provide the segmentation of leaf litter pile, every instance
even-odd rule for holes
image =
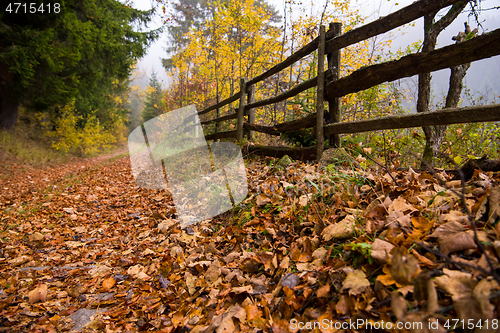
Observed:
[[[0,199],[0,331],[13,332],[131,332],[142,331],[165,332],[286,332],[299,330],[319,332],[352,331],[364,332],[373,331],[368,323],[424,323],[398,330],[402,332],[433,332],[458,331],[497,332],[500,300],[499,276],[500,230],[500,177],[498,173],[476,171],[465,184],[440,170],[433,173],[376,169],[361,169],[339,164],[318,171],[318,165],[296,162],[283,166],[272,159],[247,160],[249,196],[237,207],[215,218],[181,229],[168,191],[140,189],[133,180],[128,155],[113,159],[81,160],[51,169],[31,169],[16,165],[2,165],[0,177],[2,192]],[[341,329],[340,324],[357,320],[364,325]],[[431,331],[428,322],[436,323]]]

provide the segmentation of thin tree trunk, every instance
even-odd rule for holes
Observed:
[[[0,129],[9,130],[13,129],[17,121],[18,115],[18,102],[14,100],[6,98],[6,96],[0,93]]]
[[[450,68],[451,72],[449,82],[449,87],[444,108],[456,108],[460,100],[461,93],[463,89],[463,79],[471,65],[471,62]],[[431,137],[431,145],[433,157],[437,157],[439,152],[447,129],[446,124],[441,126],[432,126]],[[470,27],[465,23],[465,33],[459,33],[459,35],[453,38],[459,43],[462,42],[470,31]]]
[[[446,14],[439,21],[435,22],[434,21],[437,11],[424,16],[424,41],[421,52],[426,53],[434,50],[436,45],[438,35],[448,26],[451,24],[467,5],[467,0],[454,4]],[[431,86],[431,73],[421,73],[419,76],[418,89],[417,112],[421,113],[429,111],[430,94]],[[426,143],[422,158],[422,167],[424,167],[428,164],[432,165],[434,153],[433,150],[433,131],[431,127],[423,127],[423,131],[425,135]]]

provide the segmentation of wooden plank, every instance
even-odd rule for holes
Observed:
[[[379,130],[420,127],[426,126],[445,125],[464,123],[483,122],[500,121],[500,104],[494,105],[446,109],[439,111],[424,113],[419,113],[397,116],[391,116],[375,119],[335,124],[331,124],[324,127],[324,131],[328,134],[353,133],[357,133]]]
[[[240,91],[222,101],[203,110],[199,112],[198,111],[198,115],[201,115],[217,109],[222,107],[239,99],[240,95]]]
[[[413,21],[427,14],[448,6],[460,1],[461,0],[420,0],[394,13],[377,20],[343,35],[335,38],[332,30],[326,34],[327,45],[326,43],[326,53],[330,53],[332,50],[339,49],[377,35],[389,31],[402,25]],[[317,49],[319,38],[315,39],[297,51],[282,62],[272,67],[267,71],[252,79],[247,83],[252,85],[265,79],[284,69]]]
[[[325,45],[325,27],[321,24],[319,34],[319,39],[317,71],[318,75],[317,94],[316,115],[316,141],[317,139],[316,148],[316,153],[317,159],[320,159],[322,155],[324,147],[324,136],[323,132],[324,116],[324,88],[325,84],[324,71]]]
[[[316,159],[316,147],[297,148],[283,147],[266,146],[252,145],[248,145],[243,148],[243,154],[253,154],[261,156],[270,156],[279,158],[287,155],[294,159],[306,161],[311,161]]]
[[[500,28],[490,33],[482,35],[461,43],[451,45],[426,53],[411,54],[398,60],[370,66],[358,70],[346,77],[328,83],[325,92],[325,98],[329,99],[342,96],[364,90],[382,83],[426,72],[431,72],[490,57],[500,54]]]
[[[211,120],[203,121],[202,120],[201,125],[207,125],[207,124],[223,122],[224,121],[233,119],[237,119],[237,113],[233,113],[233,114],[228,115],[217,118]]]
[[[240,95],[237,121],[237,132],[236,139],[238,143],[241,143],[243,139],[243,134],[244,130],[243,126],[244,122],[244,118],[246,101],[246,94],[243,92],[246,92],[246,81],[244,78],[240,78],[240,92],[242,92]]]
[[[461,1],[462,0],[443,0],[439,1],[433,0],[420,0],[389,15],[380,18],[368,24],[356,29],[354,29],[336,38],[329,40],[326,44],[326,52],[328,53],[359,42],[394,29],[404,24],[409,23],[427,14]]]
[[[277,136],[280,135],[280,132],[285,132],[298,130],[312,127],[316,125],[316,113],[307,116],[303,118],[273,126],[264,126],[255,124],[251,124],[245,123],[244,126],[245,128],[250,130]]]
[[[246,109],[259,107],[272,104],[277,103],[291,97],[295,96],[301,92],[311,88],[317,85],[317,76],[295,86],[291,89],[279,95],[263,100],[258,101],[247,105]],[[332,78],[332,72],[329,68],[324,74],[326,79]]]
[[[214,133],[215,134],[206,135],[205,138],[207,140],[214,140],[226,138],[236,138],[236,130],[232,131],[230,131]]]
[[[336,50],[334,50],[327,54],[328,64],[328,68],[333,70],[333,74],[332,81],[338,80],[340,78],[341,54],[340,48]],[[339,97],[335,98],[328,99],[329,111],[328,123],[339,123],[342,121],[341,108],[341,101]],[[341,147],[341,137],[337,134],[329,137],[329,141],[330,147]],[[330,30],[332,30],[335,36],[341,35],[342,23],[335,22],[330,24]]]

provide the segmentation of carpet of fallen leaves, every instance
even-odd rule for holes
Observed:
[[[147,190],[137,187],[132,176],[128,156],[76,160],[61,166],[39,169],[8,161],[0,164],[0,245],[0,332],[56,332],[75,331],[132,332],[143,331],[166,332],[273,332],[304,331],[325,332],[346,331],[367,332],[378,323],[424,323],[392,331],[411,332],[434,332],[457,331],[498,332],[500,312],[498,274],[500,191],[498,174],[477,171],[464,186],[445,172],[385,171],[381,169],[355,169],[340,166],[319,171],[317,165],[297,162],[278,169],[263,159],[246,161],[250,195],[238,207],[213,219],[180,229],[170,194],[162,190]],[[359,326],[340,326],[358,320]]]

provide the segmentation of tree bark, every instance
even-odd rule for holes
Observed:
[[[18,102],[12,99],[8,98],[8,95],[4,95],[0,90],[0,129],[9,130],[13,129],[17,121],[18,115]]]
[[[448,26],[451,24],[467,5],[467,1],[462,1],[453,5],[449,11],[439,21],[435,22],[434,21],[437,11],[431,13],[424,16],[424,41],[421,52],[426,53],[435,50],[438,35]],[[421,113],[429,111],[430,94],[431,84],[431,75],[429,72],[419,74],[418,89],[417,112]],[[433,146],[438,145],[432,141],[435,136],[431,127],[423,127],[423,131],[425,135],[426,143],[422,158],[422,167],[424,167],[428,164],[432,166],[434,153]]]
[[[15,82],[17,78],[16,76],[8,71],[8,66],[5,64],[0,62],[0,129],[9,130],[13,129],[18,117],[18,113],[19,99],[19,92],[13,91],[11,87],[16,86]]]

